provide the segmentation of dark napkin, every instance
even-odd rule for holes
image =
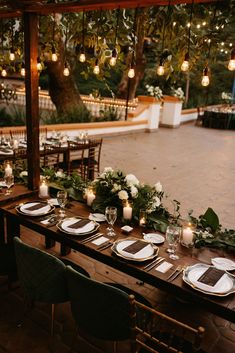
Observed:
[[[37,210],[46,206],[46,204],[44,204],[38,203],[34,205],[27,208],[25,208],[25,210],[30,211],[32,211]]]
[[[225,272],[222,270],[217,269],[212,267],[210,267],[204,272],[198,280],[198,282],[200,282],[213,287],[219,280],[224,274]]]
[[[121,250],[124,251],[125,251],[132,254],[135,254],[141,250],[145,247],[149,245],[149,244],[146,243],[140,240],[139,240],[135,242],[123,249]]]
[[[90,223],[90,220],[82,219],[68,226],[67,228],[76,229],[82,228],[84,226],[89,223]]]

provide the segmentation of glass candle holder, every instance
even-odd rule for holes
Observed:
[[[186,247],[192,247],[194,244],[194,235],[195,227],[192,223],[188,222],[187,223],[183,225],[181,239],[181,244]]]
[[[131,220],[132,218],[132,204],[131,202],[126,200],[123,206],[123,219],[126,220]]]
[[[42,179],[41,183],[40,181],[39,190],[39,197],[42,198],[48,198],[49,196],[49,187],[47,183],[47,180],[46,179]]]
[[[4,175],[5,177],[10,176],[13,174],[13,170],[12,163],[11,161],[5,161],[4,164]]]
[[[145,227],[147,222],[147,212],[144,210],[140,210],[139,215],[139,224],[140,226]]]

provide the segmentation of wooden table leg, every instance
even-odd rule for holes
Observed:
[[[56,242],[55,241],[55,240],[50,238],[46,236],[45,237],[45,245],[46,249],[48,249],[54,247]]]
[[[61,244],[60,249],[60,254],[61,256],[65,256],[69,254],[71,252],[71,248],[65,245]]]

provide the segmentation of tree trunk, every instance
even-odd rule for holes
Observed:
[[[130,83],[129,92],[129,98],[130,100],[135,98],[136,91],[140,82],[144,76],[144,72],[146,64],[146,60],[143,51],[144,49],[145,33],[146,17],[147,9],[142,9],[137,18],[137,29],[136,34],[137,40],[135,48],[135,63],[134,67],[135,71],[135,77],[131,79]],[[129,79],[127,75],[127,71],[125,71],[120,82],[118,90],[118,96],[121,98],[126,99],[128,95],[128,81]],[[129,67],[131,62],[131,58],[130,52],[126,58],[126,66]]]

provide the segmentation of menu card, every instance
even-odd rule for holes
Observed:
[[[76,222],[66,227],[69,228],[74,229],[78,229],[83,227],[89,223],[90,223],[90,220],[82,219],[80,220],[79,220]]]
[[[213,287],[219,280],[224,274],[225,272],[216,268],[210,267],[200,276],[200,277],[197,281]]]
[[[127,253],[135,254],[137,253],[145,247],[149,245],[149,244],[144,242],[140,240],[139,240],[135,242],[122,249],[122,251],[129,252]]]

